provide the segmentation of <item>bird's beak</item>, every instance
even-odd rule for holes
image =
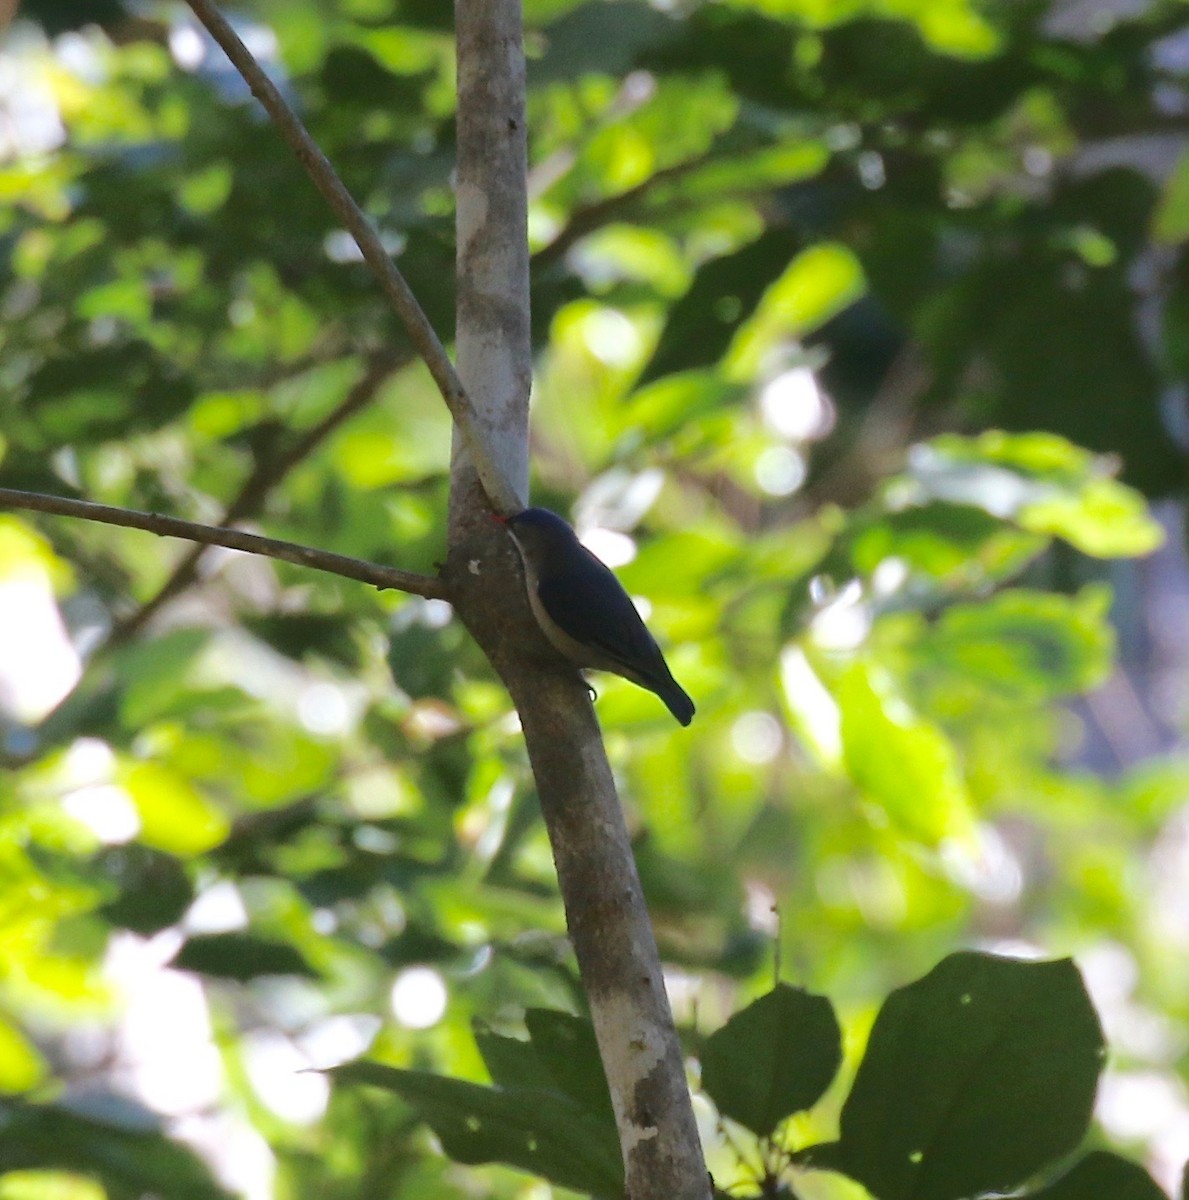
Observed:
[[[488,516],[491,521],[501,526],[506,527],[508,523],[508,518],[492,511]]]

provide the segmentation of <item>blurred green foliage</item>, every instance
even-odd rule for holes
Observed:
[[[1105,780],[1078,766],[1080,698],[1109,676],[1127,564],[1162,540],[1146,501],[1184,497],[1185,456],[1170,419],[1189,362],[1182,153],[1150,166],[1187,100],[1174,46],[1185,14],[1172,0],[1078,30],[1052,6],[873,0],[743,0],[655,8],[639,0],[527,0],[536,392],[534,496],[601,532],[700,711],[680,734],[652,697],[617,679],[598,679],[599,707],[684,1032],[692,1046],[782,973],[837,1002],[851,1076],[881,997],[961,944],[1024,946],[1114,961],[1120,984],[1115,1068],[1185,1082],[1189,955],[1170,929],[1158,848],[1184,808],[1187,774],[1176,762],[1137,765]],[[445,607],[230,554],[207,553],[170,603],[155,603],[186,549],[128,530],[19,516],[0,519],[0,614],[20,635],[5,642],[0,800],[0,1090],[28,1138],[0,1141],[0,1200],[238,1194],[284,1198],[542,1197],[542,1184],[508,1168],[451,1165],[403,1101],[309,1076],[363,1052],[395,1069],[500,1081],[495,1039],[519,1028],[524,1011],[583,1007],[525,757],[503,690]],[[173,5],[28,0],[1,51],[21,80],[22,110],[0,164],[0,483],[215,521],[231,506],[275,535],[430,573],[444,552],[449,420],[345,237],[220,56]],[[244,0],[235,16],[384,235],[441,335],[452,330],[452,56],[448,6],[416,0]],[[798,1145],[836,1137],[840,1094],[789,1122]],[[739,1168],[704,1110],[715,1178],[730,1183]],[[815,1173],[804,1195],[849,1196],[837,1178]]]

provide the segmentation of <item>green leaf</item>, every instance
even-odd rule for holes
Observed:
[[[1111,668],[1115,640],[1108,620],[1110,596],[1102,587],[1087,587],[1074,597],[1020,589],[1006,591],[978,604],[953,606],[943,614],[927,644],[948,669],[958,671],[986,692],[1003,694],[1033,703],[1088,691],[1105,680]]]
[[[1070,1170],[1048,1186],[1036,1192],[1029,1193],[1022,1200],[1167,1200],[1166,1194],[1143,1168],[1135,1163],[1109,1152],[1094,1151],[1084,1157]]]
[[[613,1126],[615,1121],[611,1098],[593,1026],[590,1020],[557,1010],[534,1008],[526,1011],[524,1020],[538,1058],[557,1087],[584,1108]]]
[[[425,1072],[402,1070],[367,1062],[349,1064],[332,1072],[339,1081],[377,1086],[398,1094],[431,1126],[449,1157],[461,1163],[503,1162],[543,1177],[565,1188],[596,1194],[618,1194],[623,1188],[622,1166],[616,1130],[560,1092],[534,1088],[490,1088]]]
[[[8,1021],[0,1018],[0,1092],[15,1093],[27,1091],[40,1081],[45,1071],[45,1064],[37,1050],[21,1031]]]
[[[145,935],[155,933],[179,920],[194,898],[194,887],[178,859],[134,843],[106,848],[96,855],[95,863],[105,878],[114,882],[119,889],[118,895],[104,905],[101,911],[104,917],[112,923]]]
[[[172,967],[243,982],[260,976],[273,975],[292,975],[315,979],[320,975],[293,945],[242,932],[227,932],[189,937],[172,961]]]
[[[1151,516],[1141,494],[1110,478],[1089,479],[1074,495],[1049,492],[1023,505],[1018,514],[1019,523],[1026,530],[1058,536],[1089,555],[1105,558],[1143,556],[1158,548],[1164,541],[1163,530]]]
[[[1104,1053],[1102,1030],[1078,972],[1072,961],[1024,962],[969,951],[949,956],[924,978],[892,993],[877,1016],[862,1063],[842,1113],[840,1142],[806,1151],[804,1157],[817,1166],[839,1170],[861,1183],[882,1200],[955,1200],[988,1192],[1010,1192],[1046,1165],[1071,1152],[1087,1131]]]
[[[230,1194],[216,1184],[205,1165],[190,1151],[168,1140],[156,1127],[155,1117],[136,1108],[125,1115],[129,1103],[99,1096],[88,1104],[96,1115],[86,1115],[57,1105],[29,1105],[13,1101],[0,1101],[0,1174],[15,1170],[57,1168],[97,1175],[113,1197],[137,1197],[149,1194],[167,1196],[174,1200],[230,1200]]]
[[[673,372],[715,364],[728,347],[741,323],[749,316],[768,286],[778,280],[801,246],[798,239],[783,231],[769,231],[738,251],[712,260],[700,268],[687,293],[673,306],[653,356],[640,377],[640,384],[649,383]]]
[[[498,1034],[476,1023],[472,1032],[478,1049],[490,1076],[496,1085],[504,1089],[521,1088],[549,1089],[555,1081],[543,1065],[532,1042],[519,1038]]]
[[[762,366],[782,343],[817,328],[863,294],[866,285],[861,265],[852,251],[838,243],[822,243],[810,247],[796,256],[778,278],[768,287],[752,313],[738,329],[727,356],[727,375],[738,382],[755,378]]]
[[[193,383],[143,341],[82,350],[48,359],[29,380],[28,405],[42,436],[53,445],[80,439],[96,440],[127,436],[133,432],[156,429],[185,409],[193,395]]]
[[[1189,239],[1189,154],[1182,154],[1171,174],[1164,185],[1160,201],[1153,215],[1152,228],[1154,239],[1167,245],[1180,245]]]
[[[703,1086],[721,1112],[762,1137],[768,1136],[785,1117],[815,1105],[834,1077],[841,1063],[841,1034],[829,999],[779,982],[772,991],[752,1002],[707,1039],[701,1057]]]
[[[168,767],[154,762],[136,762],[122,765],[118,773],[118,780],[134,803],[141,821],[140,840],[148,846],[184,857],[209,850],[223,840],[229,829],[228,821],[185,777]]]
[[[969,798],[954,745],[941,729],[915,712],[898,692],[890,675],[869,663],[857,662],[845,673],[836,691],[840,712],[844,762],[851,779],[903,831],[931,843],[968,833],[972,820]]]
[[[977,506],[1002,520],[1013,520],[1029,532],[1060,537],[1085,553],[1100,557],[1141,556],[1161,545],[1164,531],[1150,514],[1142,495],[1107,474],[1115,465],[1056,435],[1044,433],[1013,434],[993,431],[972,439],[949,434],[912,449],[909,477],[921,494],[892,485],[899,500],[920,503],[927,498]]]

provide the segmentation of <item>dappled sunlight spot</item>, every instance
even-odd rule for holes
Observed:
[[[453,616],[453,609],[449,602],[441,599],[432,598],[421,600],[420,606],[423,623],[431,628],[445,628],[450,622]]]
[[[871,629],[873,619],[869,607],[864,600],[862,588],[857,580],[852,580],[839,590],[824,598],[821,606],[810,622],[809,631],[814,642],[822,649],[837,651],[855,649],[865,641]]]
[[[61,763],[64,786],[84,786],[109,781],[115,769],[116,757],[110,746],[99,738],[84,737],[75,740],[66,751]]]
[[[40,572],[23,572],[0,581],[0,710],[24,722],[35,722],[51,711],[74,687],[81,675],[81,662],[64,626],[48,579]]]
[[[609,567],[614,568],[626,565],[636,558],[637,548],[635,540],[627,534],[604,528],[593,528],[583,532],[580,539],[583,545]]]
[[[820,389],[815,373],[807,366],[797,366],[780,374],[765,384],[760,394],[760,407],[765,422],[773,431],[784,437],[797,441],[806,441],[818,439],[828,434],[834,425],[835,417],[833,406]]]
[[[780,919],[776,895],[768,885],[754,880],[745,881],[746,896],[746,911],[748,924],[752,929],[774,938],[779,933]]]
[[[275,1158],[266,1140],[244,1117],[226,1110],[213,1113],[196,1113],[170,1122],[170,1132],[179,1140],[189,1145],[209,1164],[219,1182],[242,1200],[275,1200]]]
[[[665,472],[656,467],[635,471],[622,467],[613,467],[602,473],[586,487],[574,507],[575,524],[582,538],[586,529],[600,527],[613,530],[626,531],[633,529],[654,505],[665,483]]]
[[[781,681],[790,715],[798,731],[816,752],[819,758],[830,764],[835,764],[841,759],[842,749],[840,711],[837,702],[821,681],[799,646],[790,643],[782,652],[780,658]]]
[[[349,732],[356,720],[358,706],[350,703],[345,689],[327,681],[319,681],[303,687],[299,694],[297,705],[297,715],[301,724],[308,732],[320,736],[338,736]]]
[[[233,684],[254,698],[277,703],[288,707],[293,705],[305,682],[304,674],[300,667],[276,651],[239,630],[225,630],[213,639],[202,654],[198,676],[194,681],[198,685]]]
[[[773,446],[762,451],[757,458],[753,470],[756,483],[766,494],[776,496],[787,496],[797,491],[805,481],[807,470],[804,458],[788,446]]]
[[[194,72],[201,66],[206,54],[206,45],[203,37],[194,25],[186,23],[179,23],[171,27],[168,36],[168,47],[175,62],[183,71]]]
[[[692,1021],[696,1014],[705,986],[704,976],[666,964],[663,969],[664,988],[675,1018],[680,1023]]]
[[[1189,1096],[1182,1081],[1173,1075],[1149,1071],[1118,1071],[1108,1070],[1101,1080],[1096,1107],[1096,1116],[1108,1133],[1122,1140],[1146,1142],[1165,1167],[1162,1182],[1171,1189],[1184,1158],[1184,1149],[1189,1143]]]
[[[440,1021],[446,1010],[448,994],[444,981],[437,971],[425,966],[407,968],[398,975],[392,987],[390,997],[391,1008],[396,1019],[401,1025],[411,1029],[426,1029]]]
[[[125,790],[114,784],[100,784],[78,789],[62,798],[61,807],[66,814],[86,827],[102,842],[109,845],[123,844],[135,838],[141,829],[141,821],[135,805]]]
[[[1184,806],[1168,820],[1158,839],[1152,855],[1152,868],[1154,883],[1154,901],[1151,921],[1156,935],[1172,946],[1189,950],[1189,806]]]
[[[519,737],[523,731],[523,726],[518,712],[514,709],[509,709],[505,715],[496,723],[495,728],[503,737]]]
[[[357,1014],[338,1014],[313,1022],[294,1039],[312,1067],[318,1070],[327,1070],[358,1057],[367,1051],[382,1025],[381,1019],[374,1014],[361,1013]]]
[[[463,724],[454,708],[439,700],[429,699],[415,703],[402,724],[402,728],[410,737],[430,742],[454,735],[463,728]]]
[[[641,617],[646,623],[651,619],[653,612],[653,606],[651,600],[646,597],[638,595],[631,595],[630,598]]]
[[[901,558],[892,556],[882,559],[876,566],[871,577],[871,587],[874,594],[880,597],[886,597],[894,595],[901,590],[908,581],[910,573],[908,564]]]
[[[229,880],[220,880],[205,889],[196,897],[183,917],[181,924],[188,934],[212,934],[246,929],[248,925],[248,914],[240,890]]]
[[[1023,869],[1011,848],[993,825],[981,824],[975,828],[973,837],[962,839],[948,838],[941,844],[941,860],[950,879],[986,903],[998,906],[1007,906],[1018,902],[1023,890]]]
[[[581,336],[588,350],[599,360],[609,366],[628,366],[639,359],[643,345],[641,335],[634,325],[623,313],[611,308],[599,307],[591,310],[582,317],[580,328]]]
[[[731,742],[734,752],[745,762],[759,765],[773,761],[779,753],[783,742],[781,726],[769,712],[754,711],[742,714],[733,724],[731,730]]]
[[[336,229],[328,232],[323,239],[323,251],[329,260],[338,264],[345,264],[365,261],[363,254],[353,235],[345,229]],[[381,230],[378,236],[385,250],[393,257],[398,257],[407,247],[407,238],[392,231]]]
[[[1021,938],[990,938],[978,942],[978,948],[988,953],[1003,957],[1029,961],[1045,959],[1048,955],[1039,945]]]
[[[1140,979],[1139,966],[1131,950],[1117,942],[1105,940],[1078,954],[1078,964],[1103,1026],[1107,1041],[1113,1051],[1150,1063],[1163,1063],[1173,1061],[1183,1050],[1184,1034],[1170,1018],[1147,1007],[1135,995]]]
[[[358,848],[368,853],[383,856],[391,856],[399,849],[401,842],[397,834],[390,830],[373,825],[366,824],[355,827],[351,835],[351,841]]]
[[[857,165],[860,182],[863,187],[868,190],[878,190],[884,186],[887,178],[885,165],[883,157],[879,152],[872,150],[864,150],[857,157]]]
[[[112,1079],[158,1113],[177,1116],[215,1105],[221,1098],[224,1079],[220,1054],[213,1040],[211,1020],[203,988],[194,976],[167,968],[162,964],[180,948],[180,936],[170,931],[146,941],[131,934],[119,934],[111,940],[105,970],[125,1005],[117,1035],[118,1056]]]
[[[291,1041],[273,1028],[246,1032],[243,1041],[245,1067],[253,1089],[264,1105],[279,1118],[294,1124],[305,1125],[314,1123],[324,1114],[329,1097],[329,1084],[325,1076],[312,1069],[310,1059]]]
[[[515,790],[514,780],[508,775],[500,775],[485,794],[465,810],[458,823],[460,837],[471,847],[472,854],[478,863],[487,863],[492,861],[503,845]]]
[[[6,53],[0,55],[0,158],[7,159],[51,153],[65,141],[65,131],[51,78],[45,38],[30,25],[16,28],[6,36]]]

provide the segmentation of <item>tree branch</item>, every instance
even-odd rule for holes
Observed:
[[[514,551],[476,506],[479,499],[465,455],[455,454],[451,474],[450,550],[444,572],[458,614],[505,682],[520,715],[573,944],[612,1098],[630,1200],[708,1200],[710,1191],[659,958],[613,777],[586,687],[575,669],[550,651],[531,615]],[[519,0],[454,0],[458,56],[458,297],[457,344],[460,369],[510,478],[527,471],[527,388],[531,356],[527,277],[524,61]]]
[[[429,598],[448,599],[448,590],[440,578],[416,574],[314,548],[231,529],[212,527],[162,515],[44,494],[0,488],[0,506],[72,517],[149,532],[266,556],[366,583],[382,590],[393,589]]]
[[[658,187],[678,180],[714,161],[707,153],[660,169],[639,183],[625,190],[572,211],[566,224],[551,241],[537,250],[532,257],[532,266],[538,270],[550,266],[569,251],[575,243],[613,221],[618,220],[638,202],[648,198],[649,194]]]
[[[506,515],[524,508],[524,500],[499,466],[477,414],[445,350],[408,285],[384,247],[377,232],[348,191],[331,164],[212,0],[188,0],[189,6],[235,66],[308,173],[312,181],[355,240],[363,256],[432,375],[467,446],[486,495],[497,510]]]
[[[288,449],[272,457],[261,459],[254,470],[244,481],[239,492],[226,509],[217,525],[229,526],[258,512],[272,488],[282,481],[293,468],[307,457],[334,431],[373,400],[380,387],[403,364],[400,356],[382,355],[374,357],[364,374],[357,380],[341,403],[320,421],[301,434]],[[158,591],[126,618],[114,625],[106,641],[110,645],[122,644],[135,636],[164,605],[187,588],[194,581],[198,564],[206,550],[206,544],[200,543],[193,546],[176,565],[168,578]]]

